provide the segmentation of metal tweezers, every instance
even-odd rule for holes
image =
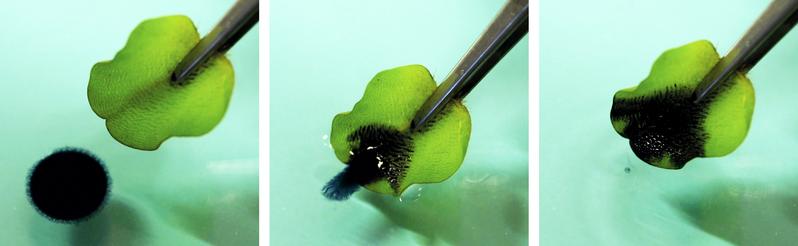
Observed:
[[[509,0],[493,21],[454,68],[447,77],[417,112],[411,124],[411,131],[419,130],[423,126],[445,107],[447,103],[453,100],[461,99],[467,95],[503,57],[507,54],[520,39],[527,34],[529,14],[528,9],[528,0]]]
[[[201,39],[197,45],[182,59],[172,74],[170,82],[174,85],[182,84],[204,64],[212,57],[217,54],[222,54],[228,50],[247,32],[258,22],[259,16],[259,0],[238,0],[234,6],[229,10],[218,24],[213,28],[211,32]]]
[[[694,102],[698,103],[717,87],[738,72],[744,74],[754,67],[761,58],[793,28],[798,20],[798,0],[774,0],[760,17],[756,21],[728,54],[719,61],[702,80],[694,92]]]

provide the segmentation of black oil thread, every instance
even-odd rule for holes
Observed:
[[[38,162],[31,170],[28,177],[27,192],[29,200],[35,209],[41,214],[52,221],[62,223],[77,223],[89,218],[100,210],[107,201],[110,191],[111,181],[106,169],[100,160],[85,150],[73,148],[64,148],[56,151]]]

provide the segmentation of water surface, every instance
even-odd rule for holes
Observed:
[[[646,1],[613,0],[609,1],[542,1],[541,6],[541,83],[540,232],[542,245],[789,245],[795,242],[798,229],[798,203],[795,180],[798,176],[798,115],[793,103],[798,86],[794,80],[798,63],[798,33],[789,33],[749,74],[756,92],[756,103],[751,127],[746,140],[735,152],[726,157],[693,160],[680,170],[666,170],[650,166],[636,158],[625,139],[616,134],[610,124],[609,114],[613,95],[617,90],[635,85],[644,79],[654,61],[663,51],[701,39],[712,40],[721,54],[725,54],[767,6],[768,1]]]
[[[276,245],[410,245],[422,244],[487,245],[525,245],[527,241],[528,85],[528,45],[525,37],[464,101],[471,113],[473,127],[468,152],[460,170],[444,183],[413,186],[399,199],[362,190],[346,202],[328,201],[321,194],[321,187],[344,167],[335,157],[329,143],[330,126],[335,114],[350,110],[362,95],[368,81],[379,71],[409,64],[422,64],[428,68],[436,80],[442,80],[492,19],[503,1],[350,1],[338,2],[316,1],[312,2],[283,1],[271,1],[270,149],[270,241]]]
[[[139,151],[120,144],[109,135],[102,120],[94,114],[88,103],[86,92],[91,67],[97,62],[111,59],[123,46],[134,27],[142,20],[166,15],[183,14],[191,17],[202,35],[207,33],[234,2],[230,0],[177,2],[151,1],[105,1],[80,0],[43,2],[19,1],[4,4],[0,11],[0,34],[0,46],[4,51],[0,59],[0,146],[0,221],[4,222],[0,231],[0,245],[157,245],[250,244],[257,241],[258,189],[258,120],[258,36],[257,25],[227,54],[235,68],[236,84],[226,116],[215,129],[203,137],[169,139],[156,151]],[[110,198],[104,209],[89,220],[77,225],[52,223],[39,214],[27,201],[25,184],[28,171],[36,162],[54,150],[66,146],[85,148],[91,151],[104,161],[113,183]]]

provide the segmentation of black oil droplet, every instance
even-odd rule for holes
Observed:
[[[56,151],[38,162],[31,171],[28,178],[27,191],[30,203],[42,214],[55,222],[66,223],[73,223],[82,221],[101,209],[107,199],[110,189],[110,179],[102,162],[85,150],[70,148],[65,148]]]

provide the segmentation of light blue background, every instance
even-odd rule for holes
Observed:
[[[246,244],[257,242],[258,192],[257,186],[258,130],[258,36],[257,25],[228,54],[235,69],[236,84],[226,116],[214,130],[202,137],[174,138],[166,141],[159,150],[150,152],[131,149],[117,142],[108,134],[103,121],[92,112],[87,100],[87,86],[91,67],[97,62],[111,59],[123,46],[134,27],[142,20],[166,15],[183,14],[192,18],[201,35],[208,33],[234,1],[133,1],[79,0],[75,1],[25,1],[5,2],[0,9],[0,86],[0,220],[3,224],[0,230],[0,245],[159,245]],[[93,218],[79,225],[54,224],[37,213],[27,200],[25,192],[26,175],[33,164],[56,149],[66,146],[81,147],[91,151],[104,161],[113,181],[112,194],[107,206]]]
[[[328,201],[320,193],[322,186],[345,166],[335,158],[328,139],[333,115],[350,110],[360,98],[368,81],[379,71],[409,64],[424,64],[438,81],[445,76],[498,12],[504,1],[292,1],[283,0],[271,2],[270,154],[270,240],[273,245],[401,245],[428,244],[483,245],[527,245],[528,182],[528,39],[524,38],[467,97],[465,103],[471,112],[473,128],[468,152],[460,170],[443,183],[411,186],[401,200],[363,190],[345,202]]]
[[[798,54],[798,32],[789,33],[749,74],[756,92],[756,104],[751,127],[746,140],[735,152],[726,157],[692,160],[684,169],[675,171],[655,168],[637,159],[630,149],[627,140],[617,135],[611,126],[609,116],[613,93],[617,90],[635,85],[647,76],[652,63],[663,51],[701,39],[711,40],[722,55],[729,50],[765,8],[769,1],[647,1],[625,0],[593,1],[550,1],[541,1],[541,61],[541,87],[540,232],[542,245],[790,245],[798,241],[798,124],[796,105]]]

